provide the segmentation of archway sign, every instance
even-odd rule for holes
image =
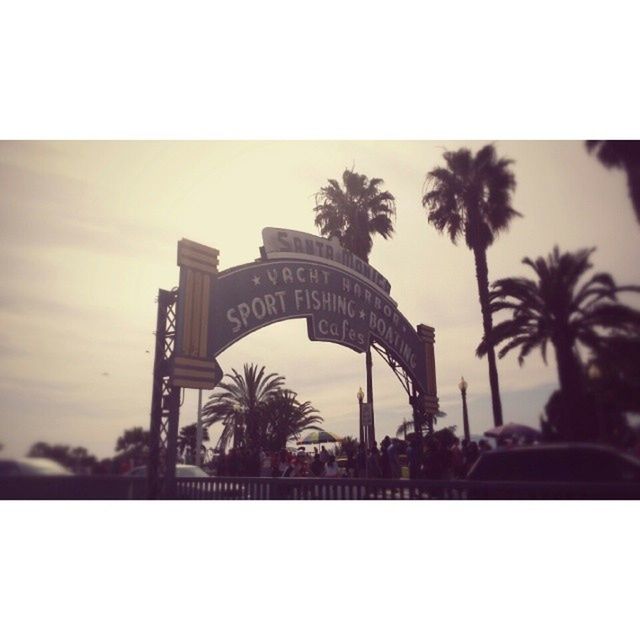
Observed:
[[[391,284],[376,270],[340,246],[339,242],[288,229],[266,228],[262,231],[263,243],[258,260],[217,273],[218,251],[185,239],[178,242],[178,264],[181,268],[178,294],[176,346],[172,382],[174,386],[211,389],[221,380],[222,372],[215,359],[230,346],[260,328],[288,319],[306,318],[309,340],[337,343],[361,353],[373,342],[381,346],[393,361],[402,368],[424,401],[424,408],[429,413],[437,411],[433,329],[419,324],[416,330],[400,312],[390,294]]]
[[[175,313],[175,343],[164,368],[157,364],[159,375],[164,373],[168,388],[189,388],[212,389],[220,382],[223,372],[215,359],[227,348],[256,330],[283,320],[306,318],[309,340],[337,343],[362,354],[371,345],[382,355],[403,384],[413,408],[414,419],[420,426],[439,409],[436,388],[433,328],[421,324],[414,328],[398,309],[390,294],[392,286],[383,275],[342,247],[336,239],[328,239],[289,229],[266,228],[262,230],[263,245],[256,261],[218,272],[218,250],[184,239],[178,242],[178,261],[180,276]],[[168,448],[173,439],[169,428]]]

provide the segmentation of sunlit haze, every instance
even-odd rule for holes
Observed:
[[[456,246],[428,224],[421,200],[426,173],[442,162],[442,151],[467,146],[476,152],[484,142],[8,142],[0,143],[0,241],[2,248],[0,327],[0,439],[6,455],[23,455],[36,440],[85,447],[98,456],[111,456],[118,435],[133,425],[149,426],[157,290],[177,287],[176,242],[184,237],[220,250],[220,270],[258,259],[263,227],[282,227],[317,234],[314,224],[314,194],[331,178],[339,178],[346,167],[382,180],[397,202],[396,232],[390,241],[376,236],[369,262],[391,282],[391,295],[410,322],[435,327],[438,392],[443,417],[438,425],[462,425],[459,379],[467,379],[471,432],[478,434],[493,426],[486,361],[474,357],[482,332],[473,257],[463,242]],[[565,250],[596,246],[595,269],[610,272],[620,284],[640,282],[639,229],[627,193],[625,173],[606,170],[578,141],[566,142],[496,142],[498,155],[512,158],[517,183],[513,207],[522,214],[488,251],[489,279],[528,274],[521,258],[545,255],[557,244]],[[257,331],[222,354],[218,360],[225,373],[253,361],[285,376],[287,385],[319,409],[326,429],[342,435],[358,435],[358,388],[365,385],[365,356],[336,345],[309,341],[304,320],[290,320]],[[537,353],[521,367],[512,353],[498,363],[505,420],[537,426],[545,403],[558,381],[552,353],[547,367]],[[405,393],[387,365],[374,353],[374,391],[377,436],[393,435],[402,419],[412,417]],[[181,411],[181,426],[195,420],[197,391],[188,390]],[[214,425],[210,434],[214,441],[220,430]]]

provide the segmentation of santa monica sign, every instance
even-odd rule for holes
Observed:
[[[176,341],[172,385],[193,388],[213,388],[223,375],[215,358],[240,339],[261,328],[280,321],[298,318],[306,319],[309,339],[316,341],[333,342],[363,353],[373,341],[381,346],[404,369],[428,407],[437,407],[433,350],[433,329],[421,324],[415,329],[400,312],[390,296],[390,284],[378,271],[343,248],[337,242],[292,230],[268,228],[263,230],[263,246],[260,250],[261,258],[254,262],[218,272],[218,251],[188,240],[178,242],[178,263],[181,268],[176,317]]]

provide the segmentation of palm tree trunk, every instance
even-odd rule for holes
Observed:
[[[584,432],[587,427],[588,417],[585,410],[585,398],[581,367],[578,359],[569,340],[557,337],[554,342],[562,406],[562,418],[561,430],[567,440],[577,440],[584,439]]]
[[[625,166],[627,177],[629,193],[638,222],[640,223],[640,164],[633,164],[629,161]]]
[[[488,335],[492,328],[492,318],[489,306],[489,290],[488,269],[486,257],[486,249],[482,248],[473,248],[474,254],[479,297],[482,315],[484,335]],[[493,346],[489,346],[487,354],[493,413],[495,426],[503,425],[503,421],[498,374],[495,353]]]

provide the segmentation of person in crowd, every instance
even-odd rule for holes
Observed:
[[[305,459],[304,454],[305,453],[301,452],[293,458],[292,467],[291,477],[304,477],[307,475],[306,470]]]
[[[493,450],[489,444],[485,439],[481,439],[478,444],[479,452],[482,453]]]
[[[224,477],[228,474],[227,465],[227,456],[224,450],[221,450],[218,457],[217,462],[216,471],[216,475],[220,477]]]
[[[465,470],[464,475],[466,478],[466,475],[478,458],[480,454],[479,448],[477,442],[471,441],[468,445],[465,451],[465,455],[464,464]]]
[[[410,441],[407,452],[409,467],[409,476],[411,480],[420,478],[421,456],[419,441],[413,437]]]
[[[390,477],[396,479],[401,478],[401,467],[399,457],[398,446],[396,440],[391,440],[387,449],[387,453],[389,466]]]
[[[389,436],[385,436],[381,443],[380,448],[380,457],[379,455],[381,478],[392,478],[391,464],[389,454],[389,449],[391,442]]]
[[[450,466],[450,479],[458,479],[464,477],[465,471],[464,458],[459,443],[459,439],[455,438],[453,443],[449,450]]]
[[[353,450],[349,449],[347,453],[346,468],[346,476],[352,478],[355,476],[356,468],[355,456]]]
[[[237,451],[235,447],[230,449],[227,459],[227,472],[229,476],[234,477],[238,475],[238,455]]]
[[[367,457],[365,444],[360,442],[356,456],[356,477],[362,478],[366,477],[366,465]]]
[[[337,464],[336,459],[334,455],[329,455],[329,456],[326,466],[325,464],[324,475],[326,477],[334,477],[332,478],[338,477],[339,473],[339,468]]]
[[[369,453],[368,462],[368,476],[371,478],[381,478],[380,458],[380,454],[376,442],[374,441]]]
[[[272,467],[271,456],[261,448],[260,453],[260,477],[267,477],[271,476],[271,469]]]
[[[329,453],[328,453],[325,448],[323,444],[321,447],[320,455],[320,459],[324,466],[328,461],[329,457]]]
[[[310,470],[312,475],[316,477],[319,477],[323,475],[324,466],[320,460],[320,457],[318,453],[315,453],[313,460],[310,466]]]

